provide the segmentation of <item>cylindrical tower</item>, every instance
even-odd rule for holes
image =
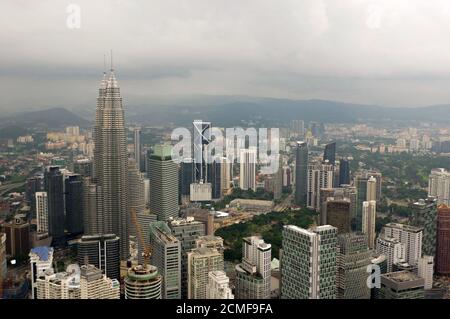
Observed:
[[[155,266],[148,265],[144,267],[143,265],[139,265],[133,267],[128,270],[127,276],[125,280],[125,299],[161,299],[161,287],[162,277]]]

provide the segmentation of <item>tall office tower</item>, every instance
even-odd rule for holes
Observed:
[[[424,289],[427,290],[432,289],[433,284],[434,264],[434,257],[432,256],[428,256],[424,255],[423,257],[419,258],[418,264],[418,268],[417,272],[418,276],[424,279]]]
[[[412,266],[416,266],[420,257],[422,257],[422,237],[423,235],[421,227],[417,227],[396,223],[387,223],[383,228],[383,232],[385,236],[394,238],[399,240],[403,244],[405,251],[404,258],[407,263]]]
[[[252,190],[256,191],[256,172],[257,156],[257,152],[255,148],[249,149],[240,149],[240,178],[239,180],[241,189],[244,190],[252,189]]]
[[[375,178],[376,177],[370,176],[368,180],[367,181],[366,200],[367,201],[376,201],[377,199],[377,182]]]
[[[283,160],[282,155],[279,155],[279,160],[278,167],[277,171],[274,174],[274,200],[278,200],[281,199],[282,195],[283,181],[283,168],[282,170],[283,164]]]
[[[182,299],[186,299],[188,290],[187,286],[188,276],[188,267],[187,254],[192,249],[196,247],[196,240],[201,236],[205,236],[205,226],[203,222],[195,221],[193,217],[188,217],[184,219],[179,218],[179,219],[170,220],[168,223],[173,235],[180,241],[181,245],[181,273],[182,271],[181,280],[181,295]]]
[[[2,228],[0,231],[6,234],[6,254],[14,258],[28,254],[30,250],[30,225],[25,219],[20,217],[21,216],[16,215],[13,221],[3,223],[1,226]]]
[[[376,235],[376,201],[372,200],[363,202],[362,223],[362,228],[361,226],[362,231],[367,237],[368,245],[370,249],[374,249],[375,245]]]
[[[422,199],[412,205],[412,211],[411,225],[418,227],[423,227],[422,253],[425,255],[435,256],[436,250],[436,236],[437,216],[437,212],[436,199],[429,196],[426,200]]]
[[[102,270],[98,268],[91,264],[85,264],[80,267],[80,299],[120,299],[120,282],[116,279],[112,279],[103,274]]]
[[[232,166],[228,159],[225,157],[222,158],[221,167],[220,177],[221,185],[222,195],[226,195],[231,187],[230,185],[232,180]]]
[[[82,175],[84,177],[92,177],[93,171],[93,163],[91,159],[87,158],[83,158],[79,159],[76,159],[73,163],[73,169],[74,173]]]
[[[188,281],[187,285],[188,289],[187,294],[187,299],[206,299],[208,278],[209,273],[213,271],[224,271],[224,263],[222,254],[215,249],[205,248],[196,248],[187,253],[188,269]]]
[[[300,141],[296,143],[295,156],[295,203],[302,206],[307,206],[308,179],[308,147],[306,142],[300,142]]]
[[[450,207],[444,204],[443,204],[438,207],[437,225],[436,244],[436,272],[441,275],[450,275],[450,211]]]
[[[129,253],[128,212],[129,207],[128,200],[128,185],[127,181],[128,173],[127,134],[124,122],[124,113],[120,91],[113,69],[112,68],[108,80],[105,72],[99,91],[99,95],[97,99],[96,120],[93,132],[93,137],[95,145],[94,154],[94,177],[100,187],[102,194],[102,211],[97,213],[101,216],[101,221],[104,225],[104,229],[103,233],[114,234],[120,237],[120,241],[121,245],[120,254],[122,260],[128,259]]]
[[[397,272],[393,272],[381,275],[381,287],[379,291],[378,299],[424,299],[424,279],[419,277],[413,273],[408,271],[399,271]]]
[[[150,199],[150,211],[158,216],[158,220],[166,221],[171,217],[178,217],[178,171],[177,164],[172,160],[171,155],[172,149],[170,145],[156,145],[154,151],[149,160]]]
[[[351,218],[352,220],[351,211],[351,202],[349,198],[340,198],[328,197],[326,201],[323,204],[323,209],[321,209],[321,225],[330,225],[335,227],[338,229],[338,233],[347,233],[351,231]]]
[[[336,299],[336,264],[337,242],[337,229],[329,225],[319,226],[309,230],[304,229],[291,225],[283,227],[282,242],[282,246],[283,252],[281,260],[281,276],[282,280],[281,287],[281,298],[286,299]]]
[[[155,266],[147,265],[144,267],[143,265],[139,265],[128,269],[128,273],[125,279],[125,299],[161,299],[161,294],[162,276],[158,272],[158,270]]]
[[[64,241],[65,232],[64,231],[65,220],[64,211],[64,195],[63,176],[61,172],[57,166],[51,166],[47,168],[45,175],[45,191],[47,192],[48,204],[48,230],[49,236],[53,236],[53,241],[59,245]]]
[[[134,131],[134,159],[137,167],[140,172],[142,167],[141,162],[142,164],[141,156],[142,150],[141,152],[142,147],[141,136],[141,128],[134,128],[133,133]]]
[[[304,135],[304,121],[302,120],[292,120],[291,123],[291,136],[296,137],[300,137]]]
[[[208,281],[206,289],[206,299],[234,299],[232,291],[229,287],[229,279],[226,275],[224,271],[213,271],[208,274]]]
[[[382,235],[377,238],[376,249],[376,253],[386,256],[387,268],[388,273],[393,271],[393,265],[404,261],[405,257],[405,250],[404,246],[397,238],[387,237],[382,234]]]
[[[221,185],[222,187],[221,178],[221,167],[222,165],[220,161],[215,161],[212,163],[207,164],[207,183],[211,183],[212,193],[212,199],[220,199],[222,196],[222,190]]]
[[[437,201],[437,205],[443,204],[450,205],[450,172],[443,168],[437,168],[432,170],[429,176],[428,191],[428,196],[436,197]]]
[[[31,249],[29,254],[31,270],[31,287],[32,299],[37,299],[37,280],[39,277],[44,275],[47,270],[52,269],[53,261],[53,253],[54,251],[52,247],[38,247]]]
[[[48,233],[48,203],[47,192],[36,192],[35,195],[36,210],[37,226],[37,232],[40,233]]]
[[[114,234],[105,234],[103,235],[96,235],[82,236],[77,245],[78,251],[77,256],[78,264],[82,265],[86,263],[91,264],[100,269],[101,269],[108,278],[120,280],[120,238]]]
[[[174,236],[173,236],[170,229],[165,222],[160,221],[150,224],[150,246],[152,247],[151,264],[155,266],[159,269],[162,276],[162,299],[181,299],[181,242]]]
[[[53,269],[48,269],[45,273],[41,274],[36,280],[36,286],[35,299],[80,299],[80,279],[79,274],[71,273],[67,272],[61,272],[55,273]]]
[[[365,201],[375,200],[379,203],[381,199],[381,188],[382,180],[381,173],[376,172],[372,171],[360,171],[355,177],[354,182],[357,192],[357,209],[356,220],[357,230],[361,230],[362,210],[364,200]],[[375,180],[375,184],[374,184],[373,177]],[[375,199],[374,196],[374,191],[375,193]]]
[[[336,143],[334,142],[329,144],[325,145],[323,160],[324,161],[328,160],[330,164],[335,164],[336,156]]]
[[[193,120],[193,142],[192,146],[193,162],[193,183],[207,182],[207,159],[205,158],[207,154],[207,148],[210,142],[211,138],[211,122],[207,122],[200,120]]]
[[[65,177],[65,198],[66,220],[66,224],[67,230],[70,234],[75,235],[81,234],[84,230],[83,209],[83,179],[82,175],[76,174],[72,174]]]
[[[6,277],[7,269],[6,250],[6,234],[2,233],[0,233],[0,275],[3,279],[4,278]]]
[[[333,188],[333,178],[334,166],[327,162],[316,162],[308,164],[308,170],[307,201],[307,207],[320,211],[320,188]]]
[[[367,266],[371,265],[372,254],[367,244],[367,240],[365,235],[360,233],[348,233],[338,235],[337,271],[337,299],[370,299],[370,289],[367,285]]]
[[[107,233],[107,226],[104,222],[103,195],[102,189],[100,185],[94,182],[93,183],[91,178],[84,178],[83,183],[83,212],[84,230],[84,234],[91,235]]]
[[[349,185],[350,183],[350,167],[349,160],[347,159],[342,159],[340,160],[339,171],[339,186],[344,185]]]
[[[36,198],[35,196],[36,192],[39,192],[44,190],[43,176],[41,175],[37,175],[27,179],[25,187],[25,196],[26,200],[30,203],[31,211],[33,215],[33,217],[36,217],[37,212],[36,211]]]
[[[143,214],[146,208],[145,201],[145,190],[144,179],[143,175],[140,171],[134,159],[128,159],[128,196],[130,211],[133,210],[137,214]],[[134,223],[130,223],[129,230],[129,234],[132,236],[136,236],[136,228]]]
[[[189,199],[190,191],[190,186],[193,181],[193,167],[192,160],[191,158],[190,162],[182,162],[180,163],[179,174],[179,189],[180,203],[183,203],[183,197],[187,199],[188,197]]]
[[[264,242],[263,238],[256,236],[243,238],[243,251],[242,263],[236,265],[236,290],[235,288],[236,299],[270,299],[271,289],[271,245]]]
[[[149,202],[150,197],[150,183],[148,178],[144,178],[144,194],[146,208],[147,206],[148,208],[150,201]]]

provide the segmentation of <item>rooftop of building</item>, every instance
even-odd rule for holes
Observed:
[[[33,255],[38,257],[40,261],[50,261],[48,260],[52,257],[54,250],[52,247],[42,246],[40,247],[36,247],[31,249],[30,253],[30,257],[34,256]]]
[[[400,271],[388,273],[381,275],[388,279],[395,282],[400,283],[413,281],[421,279],[422,278],[418,276],[412,272],[405,270],[404,271]]]
[[[387,227],[401,229],[405,231],[411,232],[415,232],[417,233],[422,231],[423,229],[423,227],[418,227],[404,224],[396,223],[389,223],[384,226],[385,227]]]

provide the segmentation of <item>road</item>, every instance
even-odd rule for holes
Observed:
[[[0,196],[2,196],[12,190],[21,186],[25,184],[25,182],[19,182],[17,183],[13,183],[0,186]]]

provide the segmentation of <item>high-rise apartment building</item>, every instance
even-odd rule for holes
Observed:
[[[97,99],[96,120],[93,132],[93,138],[95,146],[94,151],[94,177],[95,181],[98,185],[97,192],[101,192],[101,196],[97,196],[97,200],[101,199],[101,205],[97,205],[97,209],[95,212],[98,216],[97,218],[103,229],[101,233],[108,234],[114,234],[120,237],[120,256],[122,260],[127,260],[129,256],[129,241],[128,216],[129,212],[128,193],[128,165],[127,142],[127,132],[125,126],[124,111],[122,105],[122,99],[117,81],[112,67],[109,77],[104,74],[99,90],[99,94]]]
[[[154,148],[154,152],[149,159],[149,169],[150,191],[150,211],[158,216],[158,220],[165,221],[172,217],[174,218],[178,216],[178,171],[177,164],[173,161],[171,156],[172,148],[170,145],[156,145]]]
[[[307,174],[308,178],[307,189],[307,206],[312,209],[319,211],[320,209],[320,189],[325,188],[333,188],[333,182],[334,166],[328,162],[313,162],[308,165],[308,170]]]
[[[40,192],[44,190],[44,183],[43,176],[41,175],[35,175],[35,176],[28,178],[25,185],[25,198],[30,204],[31,211],[33,215],[31,216],[36,217],[36,198],[35,196],[36,192]]]
[[[450,207],[444,204],[443,204],[438,207],[437,225],[436,246],[436,273],[443,275],[450,275]]]
[[[404,256],[405,262],[412,266],[416,266],[419,260],[422,256],[422,228],[413,226],[396,223],[388,223],[383,227],[383,231],[385,236],[397,239],[403,244],[405,253]]]
[[[395,264],[402,262],[404,262],[405,258],[405,250],[404,246],[398,239],[390,237],[385,236],[383,234],[377,238],[376,248],[376,252],[385,256],[387,264],[387,272],[392,272]]]
[[[98,268],[109,278],[120,280],[120,238],[114,234],[104,234],[102,235],[88,235],[82,236],[80,240],[77,243],[77,256],[78,264],[82,265],[86,263],[93,265]]]
[[[32,299],[37,299],[37,279],[42,276],[44,276],[46,271],[53,268],[53,253],[54,251],[52,247],[37,247],[30,250],[29,254],[31,271],[30,273],[31,279],[31,295]]]
[[[229,279],[226,275],[224,271],[213,271],[208,273],[208,281],[206,289],[206,299],[235,299],[229,286]]]
[[[207,291],[207,286],[209,279],[209,273],[215,271],[224,271],[224,263],[222,254],[215,249],[205,248],[196,248],[187,253],[188,271],[188,280],[187,285],[188,289],[187,294],[187,299],[206,299]]]
[[[306,142],[299,141],[296,145],[295,152],[295,203],[302,206],[307,206],[308,182],[308,147]]]
[[[424,255],[423,257],[419,258],[417,272],[418,276],[424,279],[424,289],[427,290],[432,289],[433,285],[434,263],[434,257],[432,256],[428,256]]]
[[[252,190],[256,191],[256,172],[257,156],[257,152],[255,148],[249,149],[240,149],[240,176],[239,183],[241,189],[244,190],[252,189]]]
[[[159,221],[160,222],[155,222],[150,225],[150,245],[152,248],[151,263],[158,268],[162,276],[162,299],[181,299],[181,242],[174,236],[173,236],[170,229],[165,222]]]
[[[368,245],[370,249],[374,249],[375,245],[376,235],[376,200],[371,200],[369,201],[364,201],[362,208],[362,231],[367,237]]]
[[[35,195],[36,210],[37,226],[37,232],[40,233],[48,233],[48,203],[47,192],[36,192]]]
[[[428,191],[428,196],[436,197],[437,201],[437,205],[443,204],[450,205],[450,172],[443,168],[437,168],[432,170],[429,176]]]
[[[292,225],[288,225],[283,227],[283,234],[282,247],[283,251],[281,261],[281,298],[286,299],[336,299],[336,263],[337,241],[337,230],[335,227],[328,225],[321,226],[308,230]]]
[[[338,235],[337,271],[337,276],[336,280],[337,286],[337,299],[370,299],[370,289],[367,285],[367,276],[368,278],[367,268],[371,263],[372,257],[372,253],[367,244],[367,240],[365,235],[361,233],[348,233]]]
[[[120,284],[118,280],[109,278],[99,269],[93,265],[89,264],[85,264],[80,267],[80,299],[120,299]]]
[[[243,254],[241,263],[236,266],[236,290],[235,288],[236,299],[270,299],[271,287],[271,245],[264,242],[263,238],[256,236],[252,236],[243,239],[243,246],[242,250]]]

